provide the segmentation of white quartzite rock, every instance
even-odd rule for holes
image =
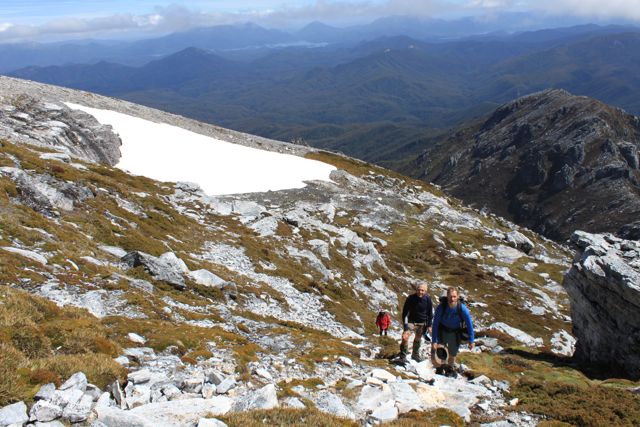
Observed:
[[[189,399],[164,402],[152,403],[126,411],[110,407],[97,408],[98,420],[108,427],[172,427],[186,425],[195,425],[201,417],[223,415],[231,409],[232,400],[225,396],[216,396],[211,399]]]
[[[268,384],[262,388],[252,392],[250,392],[237,401],[233,407],[233,411],[244,411],[260,409],[272,409],[279,406],[276,390],[274,384]]]
[[[418,411],[422,410],[422,402],[420,398],[413,388],[407,382],[395,382],[390,384],[390,388],[391,388],[398,412],[402,414],[414,410]]]
[[[32,407],[29,413],[31,421],[48,422],[56,419],[62,416],[63,411],[61,407],[44,400],[38,400]]]
[[[387,401],[380,405],[377,409],[373,411],[369,418],[373,421],[382,423],[392,421],[398,418],[398,414],[399,412],[393,399]]]
[[[195,282],[200,285],[210,287],[214,287],[218,288],[222,287],[226,284],[225,280],[205,269],[199,269],[201,270],[192,271],[188,273],[189,277]]]
[[[338,396],[327,391],[321,391],[313,401],[319,410],[339,417],[351,419],[356,419],[355,415],[342,401]]]
[[[21,425],[30,420],[27,414],[27,408],[24,402],[18,402],[13,404],[0,408],[0,426],[7,426],[15,424],[16,425]]]
[[[128,333],[128,335],[127,336],[130,341],[140,344],[144,344],[146,343],[146,339],[143,337],[135,333]]]
[[[223,394],[227,393],[230,389],[234,387],[236,384],[235,378],[231,377],[228,377],[221,382],[221,383],[216,386],[216,392],[219,394]]]
[[[543,340],[540,338],[535,338],[525,332],[501,322],[497,322],[490,325],[488,329],[495,329],[504,333],[510,336],[524,344],[531,347],[538,347],[544,344]]]
[[[198,423],[197,427],[227,427],[227,424],[219,420],[210,418],[201,418],[198,422]]]
[[[73,423],[84,421],[88,418],[91,413],[91,409],[93,404],[93,397],[89,394],[85,393],[77,402],[71,403],[64,408],[62,416],[66,419]]]
[[[56,389],[55,384],[51,383],[50,383],[43,385],[34,397],[34,400],[51,400]]]
[[[44,265],[48,263],[47,259],[43,256],[33,251],[18,248],[10,247],[1,247],[0,249],[20,255],[24,257],[32,260]]]

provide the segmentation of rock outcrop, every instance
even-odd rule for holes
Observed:
[[[69,109],[64,103],[42,102],[34,97],[25,95],[12,97],[6,95],[0,98],[0,138],[7,138],[34,145],[56,149],[83,159],[106,164],[113,166],[119,161],[121,140],[112,130],[110,126],[100,124],[94,117],[81,111]]]
[[[490,116],[471,125],[466,125],[452,132],[447,139],[430,146],[403,172],[440,185],[448,192],[481,208],[486,206],[493,212],[556,240],[566,240],[575,229],[637,235],[637,227],[627,225],[637,221],[640,205],[638,193],[640,178],[638,150],[640,146],[640,118],[587,97],[573,95],[563,90],[547,90],[522,97],[500,107]]]
[[[571,299],[573,332],[577,339],[575,357],[588,368],[598,368],[606,370],[609,374],[625,376],[635,379],[640,378],[640,292],[640,243],[633,241],[622,240],[611,235],[596,235],[577,231],[573,234],[571,240],[576,245],[578,250],[574,264],[565,276],[564,285]]]

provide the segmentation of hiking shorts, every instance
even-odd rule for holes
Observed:
[[[439,339],[440,344],[446,346],[450,357],[454,357],[458,354],[458,350],[460,345],[459,333],[455,330],[447,331],[441,330],[439,336],[440,334],[440,341]]]
[[[414,332],[416,335],[421,337],[428,328],[427,329],[426,323],[408,323],[408,331]]]

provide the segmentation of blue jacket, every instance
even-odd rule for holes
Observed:
[[[461,322],[457,307],[451,308],[445,303],[439,305],[436,309],[433,324],[432,335],[433,343],[437,343],[439,339],[439,330],[441,324],[450,329],[459,329]],[[461,306],[461,311],[465,321],[469,335],[469,342],[474,343],[474,331],[471,316],[469,311],[465,304],[459,303]],[[443,306],[444,308],[444,314],[443,311]]]

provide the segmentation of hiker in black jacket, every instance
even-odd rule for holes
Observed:
[[[419,353],[422,337],[425,332],[431,332],[433,309],[431,299],[427,293],[428,290],[426,282],[418,286],[415,293],[407,297],[403,306],[402,315],[403,331],[400,352],[405,359],[408,354],[408,341],[412,332],[415,334],[413,344],[412,359],[419,362],[422,361]]]

